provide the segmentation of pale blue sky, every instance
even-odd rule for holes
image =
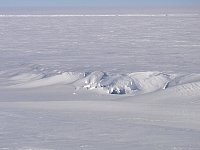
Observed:
[[[86,6],[101,6],[99,7],[106,6],[136,6],[134,7],[141,6],[185,6],[200,6],[200,0],[0,0],[0,7],[22,7],[26,6],[39,7],[50,7],[69,6],[77,7]]]

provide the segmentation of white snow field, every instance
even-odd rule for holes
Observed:
[[[200,9],[142,10],[91,10],[71,9],[27,10],[1,9],[0,14],[0,150],[200,150],[200,17]]]

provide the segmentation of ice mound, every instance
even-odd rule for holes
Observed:
[[[105,73],[98,71],[88,74],[85,78],[84,78],[76,82],[75,85],[76,86],[80,88],[81,87],[86,88],[91,90],[93,89],[97,89],[105,91],[106,93],[115,94],[124,94],[129,93],[134,90],[136,90],[136,86],[131,78],[126,75],[110,75],[110,76]]]
[[[96,89],[103,90],[107,93],[112,94],[122,94],[141,93],[152,92],[157,90],[164,89],[165,89],[167,84],[173,79],[173,75],[169,75],[157,72],[140,72],[128,74],[108,75],[106,73],[100,72],[92,72],[82,79],[77,81],[74,86],[81,88],[79,87],[90,89],[88,90]]]

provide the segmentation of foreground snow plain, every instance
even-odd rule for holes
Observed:
[[[198,10],[184,10],[152,11],[137,12],[125,10],[117,12],[103,11],[95,12],[85,11],[81,12],[77,11],[54,10],[42,11],[26,11],[22,12],[12,11],[3,11],[0,17],[0,53],[0,115],[0,150],[79,150],[113,149],[140,150],[200,150],[200,71],[199,67],[200,61],[200,27],[200,14]]]

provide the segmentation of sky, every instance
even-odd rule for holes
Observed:
[[[135,7],[142,6],[146,7],[161,6],[200,6],[200,0],[0,0],[0,7],[64,7],[94,7],[105,7],[103,6],[113,7],[118,6],[116,7],[123,6],[131,6]]]

